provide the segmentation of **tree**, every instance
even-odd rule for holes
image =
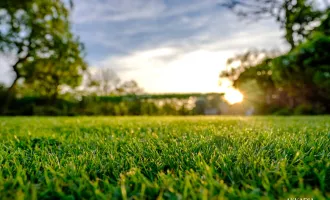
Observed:
[[[324,17],[324,13],[321,8],[322,6],[318,6],[316,0],[228,0],[222,5],[232,10],[237,14],[242,17],[246,18],[259,19],[272,18],[276,20],[285,31],[285,38],[291,47],[291,49],[298,45],[302,42],[311,34],[312,30],[316,27],[318,22]],[[330,9],[329,5],[328,0],[323,0],[323,7],[326,9]]]
[[[134,95],[143,93],[143,89],[139,87],[137,82],[133,80],[129,80],[131,81],[126,81],[119,85],[116,89],[116,93],[120,94],[121,95],[125,94],[126,95]]]
[[[232,81],[234,86],[244,92],[248,101],[260,88],[262,92],[256,102],[259,106],[263,104],[270,106],[286,107],[293,109],[300,105],[306,105],[311,109],[309,113],[318,112],[317,108],[330,113],[330,106],[328,102],[330,102],[330,65],[328,61],[330,60],[330,36],[324,33],[315,31],[308,40],[301,44],[291,51],[286,54],[279,56],[275,56],[276,54],[264,56],[259,56],[265,54],[254,51],[243,54],[229,60],[228,65],[233,62],[240,63],[238,67],[225,71],[220,74],[220,78],[224,79],[228,79]],[[256,61],[258,57],[261,61]],[[253,86],[253,82],[257,84]]]
[[[315,33],[308,41],[298,46],[292,51],[275,59],[272,63],[273,79],[277,87],[284,88],[291,97],[295,100],[295,104],[319,104],[324,106],[327,111],[330,111],[330,66],[329,62],[330,58],[330,36],[322,33]]]
[[[281,54],[275,50],[270,51],[262,50],[261,51],[255,50],[250,50],[245,53],[241,54],[227,60],[228,70],[222,71],[220,74],[220,79],[227,79],[232,82],[233,86],[237,88],[245,94],[245,98],[255,103],[268,105],[273,104],[276,99],[274,95],[278,93],[278,89],[275,86],[272,77],[271,65],[272,59]],[[261,91],[262,95],[255,95],[255,93]],[[254,88],[244,86],[248,84]],[[231,66],[235,63],[235,67]]]
[[[98,69],[95,71],[90,71],[87,75],[87,86],[99,95],[108,95],[114,92],[118,86],[120,82],[120,78],[118,76],[112,69],[108,68],[100,68],[102,69]]]
[[[330,40],[330,11],[328,1],[323,1],[325,9],[321,9],[314,3],[317,1],[301,0],[248,0],[244,1],[236,0],[229,0],[226,6],[234,11],[240,16],[261,18],[266,17],[273,17],[279,22],[286,33],[285,38],[291,46],[291,50],[285,54],[281,55],[277,54],[270,55],[262,51],[253,51],[240,55],[228,60],[229,69],[220,74],[220,78],[228,79],[232,81],[234,86],[238,88],[249,88],[254,87],[253,94],[259,88],[263,93],[265,105],[272,106],[277,106],[292,109],[298,109],[300,113],[302,108],[307,108],[311,110],[306,113],[313,113],[330,112],[329,104],[330,98],[330,70],[328,60],[330,60],[329,54]],[[232,63],[238,65],[238,67],[231,67]],[[262,97],[260,96],[258,103],[260,105]]]
[[[39,86],[43,85],[46,87],[51,86],[57,89],[52,89],[52,94],[54,97],[58,94],[58,86],[62,84],[73,86],[77,85],[81,76],[79,72],[85,69],[86,65],[83,60],[82,49],[82,45],[77,38],[76,39],[70,31],[69,14],[69,7],[64,1],[58,0],[27,0],[23,1],[17,0],[2,0],[0,4],[0,52],[4,54],[16,56],[16,60],[11,66],[16,76],[12,84],[8,89],[7,101],[5,110],[8,105],[19,80],[23,80],[30,84],[35,81],[35,84]]]
[[[77,38],[74,38],[71,33],[67,33],[65,38],[55,39],[54,37],[53,41],[58,41],[57,48],[59,49],[53,52],[49,57],[41,58],[28,62],[24,68],[25,83],[30,85],[38,91],[43,96],[49,97],[53,100],[56,100],[59,93],[62,87],[75,87],[79,86],[82,79],[82,73],[86,68],[86,64],[83,59],[83,55],[80,55],[83,51],[82,47]],[[64,44],[62,41],[64,39],[67,41]]]

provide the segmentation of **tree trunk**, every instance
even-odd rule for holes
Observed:
[[[15,89],[18,81],[20,77],[18,76],[17,75],[11,86],[8,88],[7,93],[3,107],[2,106],[1,114],[6,114],[8,112],[8,108],[9,108],[11,102],[14,95]]]
[[[58,90],[58,86],[56,86],[56,89],[54,93],[51,97],[50,106],[55,105],[58,98],[58,92],[59,94]]]
[[[23,63],[26,61],[30,54],[28,53],[23,57],[18,59],[16,63],[12,66],[13,70],[16,74],[16,77],[13,82],[11,86],[8,88],[7,93],[3,107],[1,109],[1,114],[3,114],[7,113],[9,107],[13,97],[15,89],[16,86],[18,81],[22,76],[19,70],[19,64]],[[21,48],[18,52],[19,55],[23,50]]]
[[[57,76],[53,76],[54,81],[55,79],[54,88],[54,92],[50,97],[50,106],[55,105],[56,102],[58,98],[59,92],[59,88],[60,84],[59,79],[61,79]]]

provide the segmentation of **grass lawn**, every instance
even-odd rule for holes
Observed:
[[[277,199],[298,198],[330,199],[330,117],[320,116],[316,117],[58,117],[20,117],[16,118],[0,117],[0,199],[170,199]]]

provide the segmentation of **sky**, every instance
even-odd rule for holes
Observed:
[[[226,59],[252,48],[261,48],[266,49],[283,48],[285,43],[282,37],[283,34],[276,23],[268,20],[252,21],[241,19],[219,5],[224,0],[76,0],[74,10],[72,14],[73,30],[75,34],[79,35],[81,40],[85,45],[87,53],[86,59],[90,67],[94,69],[107,68],[113,69],[123,81],[135,79],[145,91],[150,93],[195,92],[220,92],[221,89],[218,84],[219,73],[226,68]],[[8,83],[12,80],[12,73],[0,56],[0,81]]]

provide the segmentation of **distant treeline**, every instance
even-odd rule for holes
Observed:
[[[4,115],[25,115],[29,116],[34,115],[71,116],[82,115],[108,115],[112,116],[135,115],[193,115],[216,114],[224,114],[221,106],[230,106],[222,100],[222,94],[213,93],[209,94],[174,94],[152,95],[133,95],[111,96],[85,96],[78,98],[68,97],[58,98],[55,101],[49,98],[41,97],[25,97],[13,99],[7,111]],[[2,104],[6,98],[1,98],[0,101]]]
[[[274,105],[266,106],[262,104],[253,107],[247,102],[231,105],[224,101],[221,94],[211,93],[213,94],[175,94],[153,95],[134,95],[112,96],[86,96],[79,98],[72,98],[65,97],[54,100],[43,97],[25,97],[13,99],[7,112],[1,115],[14,116],[79,116],[77,115],[94,116],[100,115],[106,116],[147,115],[152,116],[163,115],[253,115],[302,115],[306,115],[326,114],[325,110],[321,109],[315,109],[309,105],[302,104],[292,109]],[[5,98],[0,98],[0,103],[3,104]]]

